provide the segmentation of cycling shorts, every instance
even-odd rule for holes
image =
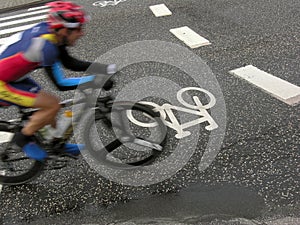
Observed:
[[[11,105],[15,105],[25,107],[33,107],[35,103],[36,97],[37,99],[37,94],[41,89],[41,88],[35,81],[30,78],[26,78],[21,81],[15,82],[11,82],[7,83],[0,80],[0,105],[5,106]]]

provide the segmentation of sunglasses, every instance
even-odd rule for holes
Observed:
[[[73,31],[82,32],[83,31],[83,27],[81,26],[80,26],[76,28],[68,28],[68,30]]]

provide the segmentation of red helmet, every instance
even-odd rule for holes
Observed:
[[[89,18],[82,9],[82,7],[78,5],[71,2],[58,1],[52,2],[45,4],[50,7],[48,18],[48,22],[51,28],[53,28],[53,29],[66,27],[67,28],[75,28],[79,27],[85,23],[88,22]]]

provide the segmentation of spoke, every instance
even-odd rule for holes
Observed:
[[[2,162],[15,162],[25,160],[31,159],[27,157],[21,157],[19,158],[11,158],[4,161]]]
[[[113,151],[115,149],[121,146],[122,144],[122,142],[117,139],[115,140],[104,147],[109,153]]]

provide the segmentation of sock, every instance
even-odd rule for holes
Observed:
[[[34,141],[33,140],[32,136],[27,136],[20,132],[19,132],[15,133],[15,134],[12,140],[15,144],[22,148],[27,144],[30,142]]]

